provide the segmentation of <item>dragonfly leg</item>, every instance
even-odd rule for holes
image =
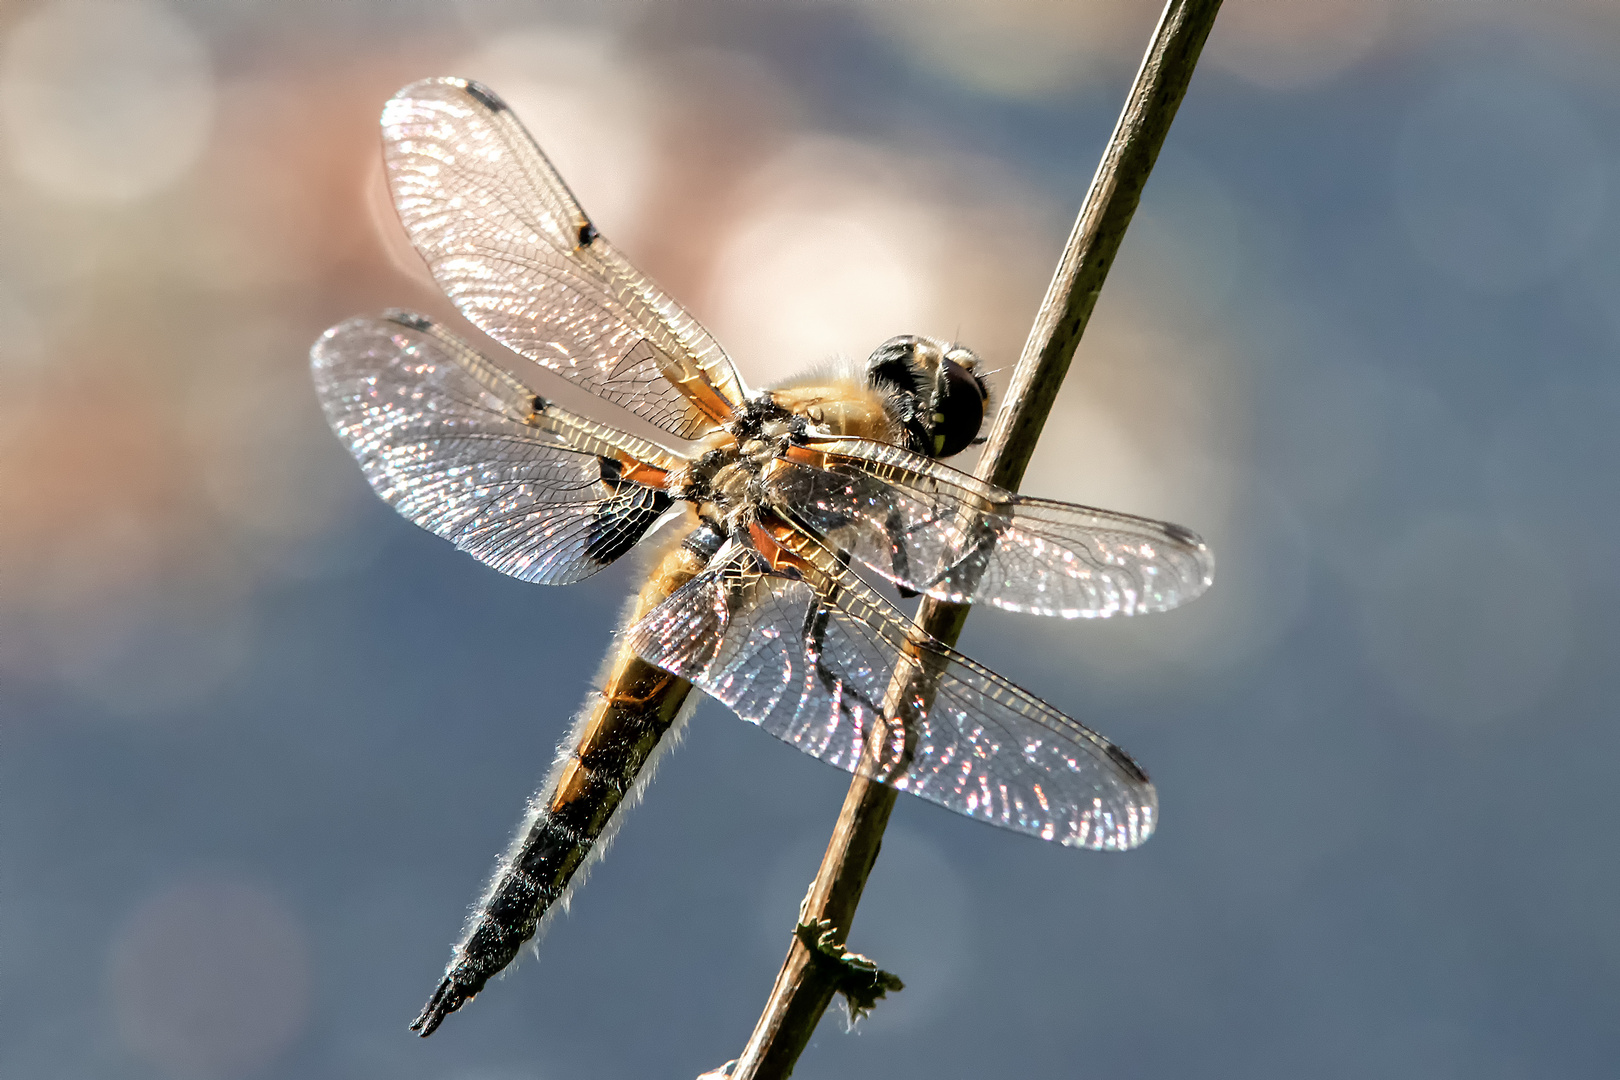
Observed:
[[[888,535],[896,539],[891,540],[891,563],[896,591],[904,599],[911,599],[921,594],[917,591],[902,583],[912,579],[908,556],[904,544],[899,542],[899,538],[904,537],[907,533],[904,522],[897,506],[891,504],[887,513],[885,528]]]
[[[916,738],[915,726],[885,716],[881,705],[855,687],[842,680],[841,676],[823,663],[822,658],[831,612],[824,604],[817,602],[808,609],[802,632],[807,645],[806,655],[824,689],[839,702],[839,708],[847,715],[852,714],[851,703],[872,720],[868,723],[859,725],[863,740],[869,744],[877,738],[887,745],[899,741],[899,747],[888,761],[879,762],[876,778],[884,782],[892,782],[903,776],[915,754]],[[892,734],[896,726],[900,728],[898,741]]]

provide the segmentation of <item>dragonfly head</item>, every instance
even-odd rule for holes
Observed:
[[[884,342],[868,358],[865,374],[870,385],[886,394],[888,410],[897,424],[907,433],[911,449],[935,458],[949,457],[966,448],[977,437],[984,420],[989,398],[988,384],[977,371],[978,356],[962,345],[914,335],[901,335]]]

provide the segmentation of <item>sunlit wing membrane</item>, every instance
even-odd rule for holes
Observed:
[[[951,602],[981,601],[1015,612],[1071,617],[1101,617],[1163,611],[1197,597],[1212,583],[1213,557],[1199,537],[1177,525],[1064,503],[1016,496],[940,463],[887,444],[854,439],[813,441],[810,447],[793,449],[767,479],[767,499],[782,515],[823,536],[880,575],[911,590]]]
[[[908,643],[909,621],[848,572],[834,579],[807,565],[802,572],[772,570],[757,550],[733,540],[708,568],[630,630],[630,643],[645,660],[689,680],[745,718],[820,760],[854,772],[878,716],[900,655],[919,652],[937,673],[937,693],[926,711],[916,699],[898,711],[909,730],[910,765],[888,783],[973,818],[1075,847],[1122,850],[1144,843],[1156,826],[1156,789],[1128,756],[1094,733],[987,669],[932,639],[917,647]]]
[[[502,100],[475,82],[440,78],[413,83],[387,102],[382,120],[388,174],[399,216],[437,281],[470,321],[505,346],[673,434],[689,439],[726,418],[746,393],[728,357],[696,320],[632,266],[597,233],[558,174]]]
[[[394,312],[386,319],[354,318],[327,331],[311,350],[314,379],[328,422],[361,465],[374,490],[403,515],[498,570],[527,581],[560,585],[589,577],[631,548],[672,502],[666,492],[625,479],[636,458],[615,447],[626,446],[654,459],[667,452],[547,405],[525,386],[425,319]]]

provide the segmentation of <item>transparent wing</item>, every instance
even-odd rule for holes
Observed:
[[[469,319],[496,341],[673,434],[689,439],[726,418],[746,393],[731,363],[714,339],[671,298],[635,269],[597,233],[558,174],[502,100],[479,84],[458,79],[431,79],[408,85],[385,105],[382,122],[388,174],[399,216],[439,284]]]
[[[621,458],[582,452],[567,445],[564,436],[537,426],[547,405],[519,382],[425,319],[400,312],[385,319],[354,318],[328,330],[312,349],[313,376],[329,424],[360,463],[375,492],[406,517],[504,573],[532,582],[561,585],[588,577],[626,552],[672,503],[667,493],[627,480]]]
[[[1120,850],[1137,846],[1150,836],[1156,824],[1156,790],[1136,763],[1106,740],[982,666],[933,639],[912,643],[909,621],[852,575],[824,578],[813,566],[775,572],[757,551],[732,540],[705,572],[675,593],[630,630],[632,647],[646,660],[689,680],[748,720],[818,759],[854,772],[868,739],[882,738],[893,763],[890,785],[971,817],[1074,847]],[[901,655],[917,656],[938,682],[933,704],[925,710],[917,698],[892,708],[898,724],[882,724],[884,698]]]
[[[1072,504],[1017,496],[933,460],[884,443],[840,438],[793,449],[768,478],[768,501],[785,517],[822,536],[898,586],[950,602],[983,601],[1016,612],[1067,617],[1105,617],[1167,610],[1200,595],[1212,581],[1213,557],[1199,537],[1181,526]]]

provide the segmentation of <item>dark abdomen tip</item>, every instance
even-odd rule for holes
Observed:
[[[476,995],[476,991],[469,993],[455,982],[451,976],[446,976],[410,1028],[424,1038],[430,1036],[440,1025],[448,1014],[457,1010],[466,1002]]]

